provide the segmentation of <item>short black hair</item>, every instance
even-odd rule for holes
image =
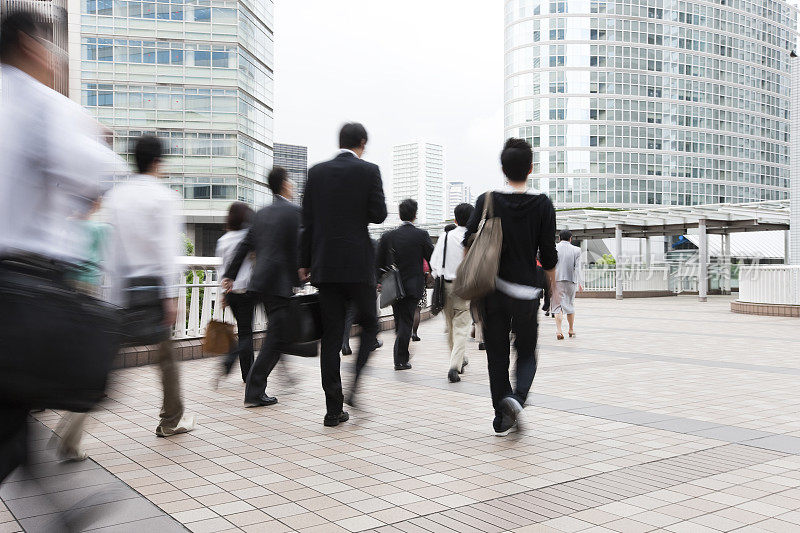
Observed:
[[[339,147],[342,149],[350,149],[362,147],[362,140],[365,144],[368,140],[368,136],[365,127],[360,123],[346,123],[341,128],[339,136]]]
[[[18,50],[20,33],[23,33],[32,37],[37,37],[41,35],[41,28],[32,12],[25,10],[16,10],[11,12],[3,18],[0,24],[0,62],[5,63],[11,60]]]
[[[288,179],[288,172],[282,167],[276,166],[269,172],[267,181],[269,188],[274,195],[280,195],[283,191],[284,184]]]
[[[144,135],[135,140],[134,152],[134,156],[137,169],[140,174],[145,174],[149,173],[154,165],[162,160],[164,151],[164,145],[160,138],[152,135]]]
[[[510,181],[517,182],[525,182],[530,173],[533,160],[532,146],[524,139],[509,138],[506,142],[500,157],[503,172]]]
[[[416,218],[418,209],[418,204],[415,200],[411,199],[404,199],[399,205],[399,216],[402,221],[412,221]]]
[[[446,232],[453,231],[451,230],[456,229],[457,226],[458,225],[450,223],[452,224],[448,224],[444,227],[444,231]]]
[[[474,207],[470,204],[466,203],[461,203],[455,207],[454,212],[455,220],[458,226],[466,226],[474,211]]]
[[[227,229],[231,231],[237,231],[249,226],[252,222],[254,211],[246,204],[242,202],[233,202],[229,208],[226,224]]]
[[[569,241],[572,237],[573,236],[571,231],[566,229],[560,231],[559,236],[561,241]]]

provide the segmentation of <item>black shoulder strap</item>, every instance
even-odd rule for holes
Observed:
[[[448,230],[450,231],[445,231],[444,238],[445,239],[442,263],[442,269],[444,270],[446,262],[446,257],[448,241],[449,233],[449,232],[453,230]]]

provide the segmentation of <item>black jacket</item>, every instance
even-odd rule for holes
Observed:
[[[377,265],[379,274],[393,264],[397,265],[402,278],[406,296],[421,299],[425,289],[425,279],[423,267],[423,260],[430,261],[434,246],[427,231],[422,230],[410,224],[403,224],[398,228],[386,233],[382,236],[379,244]]]
[[[500,217],[503,233],[503,241],[498,276],[505,281],[530,286],[541,286],[536,269],[537,252],[540,252],[541,264],[545,271],[555,268],[557,257],[555,245],[556,220],[553,204],[547,195],[504,192],[492,192],[494,215]],[[482,194],[477,200],[474,212],[468,223],[464,241],[465,245],[470,244],[470,237],[476,233],[483,214],[484,201],[486,194]]]
[[[299,285],[297,255],[300,221],[300,209],[295,205],[276,195],[272,204],[257,212],[252,226],[238,247],[235,255],[223,277],[234,280],[246,255],[254,250],[256,257],[248,290],[265,295],[291,297],[293,293],[292,289]]]
[[[366,162],[347,152],[343,152],[332,160],[315,165],[309,171],[303,201],[302,223],[303,227],[300,251],[300,267],[311,269],[312,283],[316,285],[323,283],[364,283],[375,284],[375,263],[374,250],[367,228],[370,223],[381,223],[386,219],[387,213],[380,171],[377,165]]]

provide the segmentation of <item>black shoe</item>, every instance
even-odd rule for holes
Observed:
[[[545,313],[544,313],[546,317],[549,316],[550,316],[550,312],[549,311],[545,311]]]
[[[486,350],[485,345],[485,343],[481,342],[478,347],[479,350],[484,351]]]
[[[349,418],[349,413],[345,411],[341,411],[338,415],[325,415],[323,424],[327,427],[334,427],[341,423],[346,422]]]
[[[348,356],[353,354],[352,349],[348,346],[342,348],[341,352],[343,356]]]
[[[372,350],[373,351],[377,350],[383,347],[383,341],[379,340],[377,340]]]
[[[493,422],[493,426],[496,436],[501,437],[507,436],[511,432],[516,429],[516,421],[509,419],[505,414],[499,414],[501,415],[496,415]]]
[[[465,359],[461,366],[461,367],[458,373],[463,375],[465,367],[469,364],[468,360]]]
[[[460,378],[457,370],[455,369],[450,369],[448,373],[448,380],[452,383],[460,382],[462,378]]]
[[[417,335],[412,335],[411,339],[413,340],[411,341],[417,342],[421,341],[421,338]]]
[[[344,400],[344,404],[349,406],[351,407],[355,407],[355,403],[354,396],[353,394],[349,394]]]
[[[395,367],[394,367],[396,371],[412,369],[412,365],[409,363],[402,363],[404,364],[395,365]]]
[[[262,394],[259,398],[253,401],[245,401],[245,407],[250,408],[273,405],[278,402],[277,398]]]
[[[506,396],[499,404],[499,410],[503,415],[505,421],[511,421],[514,425],[517,424],[518,416],[524,410],[522,405],[514,396]]]

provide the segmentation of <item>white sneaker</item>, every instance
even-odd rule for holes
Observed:
[[[196,419],[194,415],[184,415],[179,422],[174,428],[167,428],[161,425],[156,428],[156,435],[160,437],[166,437],[189,432],[195,429],[196,423]]]
[[[74,450],[64,450],[59,448],[57,454],[58,452],[59,459],[63,462],[80,462],[86,460],[88,457],[88,453],[84,450],[80,449]]]

